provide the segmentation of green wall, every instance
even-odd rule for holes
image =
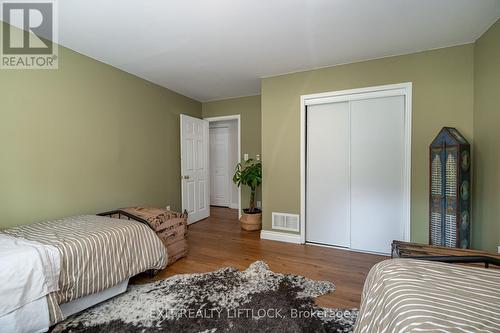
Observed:
[[[500,112],[500,21],[497,21],[481,38],[476,41],[474,51],[474,152],[473,169],[474,173],[473,194],[473,245],[495,252],[500,244]]]
[[[241,127],[241,160],[243,160],[243,154],[248,153],[250,158],[255,158],[256,154],[261,154],[261,96],[249,96],[202,103],[202,114],[204,118],[211,117],[215,117],[233,115],[240,115]],[[247,208],[249,200],[249,189],[245,186],[242,190],[242,208]],[[261,187],[257,192],[257,200],[261,200]]]
[[[149,205],[163,207],[167,204],[180,210],[180,172],[179,113],[201,117],[201,103],[64,48],[59,47],[59,70],[0,70],[0,228],[76,214],[93,213],[130,205]]]
[[[500,243],[500,178],[498,171],[500,164],[500,109],[500,23],[498,22],[474,44],[320,69],[262,79],[262,95],[201,103],[60,46],[59,70],[0,70],[0,228],[76,214],[93,213],[124,206],[139,205],[163,206],[169,204],[175,209],[180,209],[179,114],[183,113],[198,117],[211,117],[241,114],[242,154],[263,155],[264,177],[262,192],[264,215],[264,229],[270,230],[270,216],[273,211],[300,213],[300,136],[300,95],[321,92],[413,81],[412,178],[412,241],[427,242],[428,226],[428,145],[442,126],[456,126],[473,144],[474,165],[473,247],[494,250]],[[248,200],[248,190],[242,190],[243,207]]]
[[[263,190],[263,229],[271,230],[271,212],[276,211],[281,212],[300,213],[300,95],[307,94],[404,82],[413,82],[412,175],[411,240],[418,242],[428,242],[428,147],[434,137],[443,126],[455,126],[471,141],[473,132],[473,44],[424,52],[314,70],[263,79],[262,84],[262,104]]]

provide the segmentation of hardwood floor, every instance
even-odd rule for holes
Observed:
[[[241,270],[247,268],[253,261],[264,260],[274,272],[298,274],[312,279],[332,281],[336,286],[336,292],[318,298],[318,304],[322,306],[346,308],[359,307],[361,293],[364,281],[368,272],[373,265],[387,257],[309,245],[301,245],[265,240],[260,240],[260,232],[248,232],[240,229],[236,210],[224,208],[211,207],[211,217],[189,226],[188,242],[189,246],[189,253],[187,257],[180,260],[159,273],[153,278],[140,277],[135,279],[133,283],[141,283],[168,277],[176,274],[206,272],[215,270],[227,266],[235,267]]]

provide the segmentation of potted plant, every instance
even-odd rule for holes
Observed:
[[[241,224],[241,228],[248,231],[261,229],[262,215],[262,211],[255,206],[255,199],[256,189],[261,185],[262,179],[262,167],[261,162],[249,158],[248,160],[237,164],[233,178],[233,181],[237,186],[246,185],[250,187],[250,197],[249,208],[243,209],[243,213],[240,219]]]

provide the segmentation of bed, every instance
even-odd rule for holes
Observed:
[[[392,259],[383,261],[372,268],[368,275],[363,289],[361,306],[354,333],[391,332],[500,332],[500,269],[489,269],[423,260],[409,259]]]
[[[146,225],[133,220],[129,221],[93,215],[84,215],[53,221],[43,222],[2,230],[2,234],[14,237],[56,248],[60,255],[59,290],[46,295],[50,326],[63,320],[66,316],[102,301],[124,291],[130,277],[145,271],[163,269],[167,264],[167,255],[165,246],[152,230]]]

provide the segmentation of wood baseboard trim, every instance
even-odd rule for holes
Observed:
[[[301,243],[300,235],[298,234],[293,234],[281,232],[265,230],[261,230],[260,239],[270,240],[283,242],[299,244]]]

